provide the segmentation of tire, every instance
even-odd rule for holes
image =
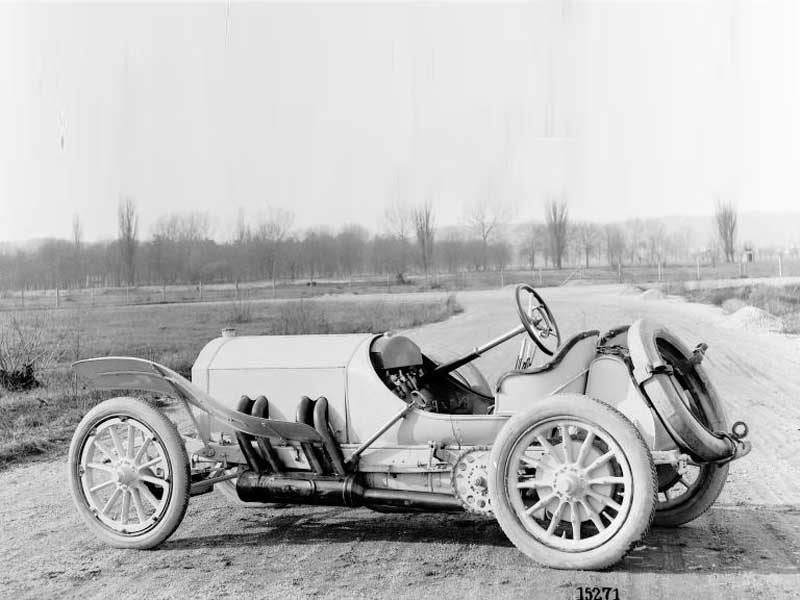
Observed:
[[[501,431],[492,449],[489,470],[489,491],[497,520],[507,537],[520,550],[539,564],[556,569],[603,569],[618,562],[646,535],[655,510],[656,476],[650,451],[635,426],[617,410],[603,403],[578,394],[558,394],[539,400],[531,411],[513,416]],[[569,438],[568,451],[563,442]],[[542,454],[544,445],[551,446]]]
[[[657,469],[659,482],[654,525],[660,527],[677,527],[695,520],[709,509],[720,495],[726,482],[730,464],[707,464],[691,467],[693,477],[687,476],[688,485],[682,484],[684,491],[680,496],[670,499],[665,493],[678,484],[682,477],[672,465],[659,465]],[[727,431],[728,427],[726,418],[715,393],[709,391],[710,383],[704,380],[696,367],[685,372],[674,368],[675,384],[685,390],[685,396],[691,403],[691,410],[697,420],[709,431]],[[656,341],[658,350],[665,360],[673,366],[688,357],[688,351],[682,351],[677,342],[667,336]],[[660,495],[665,495],[665,501],[661,500]]]
[[[698,467],[697,479],[691,485],[688,492],[679,497],[675,503],[658,500],[653,524],[658,527],[675,528],[695,520],[709,509],[720,495],[726,482],[729,468],[729,464],[719,465],[708,464]],[[659,465],[659,493],[672,486],[666,487],[663,482],[666,478],[662,467],[670,467],[675,483],[677,472],[669,465]]]
[[[151,549],[164,542],[176,529],[183,519],[189,501],[190,471],[186,449],[174,424],[156,408],[144,400],[130,397],[118,397],[103,402],[91,410],[78,425],[69,449],[68,469],[71,491],[78,511],[95,536],[116,548],[135,549]]]

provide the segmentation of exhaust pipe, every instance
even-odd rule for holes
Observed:
[[[248,470],[239,474],[236,487],[240,499],[246,502],[284,503],[353,507],[361,507],[441,512],[460,512],[464,509],[455,497],[444,494],[378,489],[364,487],[358,480],[356,474],[341,478],[296,474],[290,477],[271,474],[261,474]]]

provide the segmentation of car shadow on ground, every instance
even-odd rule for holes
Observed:
[[[451,545],[485,549],[489,553],[514,549],[494,519],[467,514],[378,513],[364,509],[317,507],[260,507],[228,510],[216,520],[223,528],[226,520],[237,525],[238,532],[211,535],[193,534],[189,537],[174,538],[160,547],[165,551],[215,547],[284,546],[347,542]],[[611,570],[616,572],[689,573],[715,572],[800,573],[800,506],[715,506],[694,522],[679,528],[652,528],[642,543]],[[508,557],[511,562],[530,565],[521,553],[514,552]]]

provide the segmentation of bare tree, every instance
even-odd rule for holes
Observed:
[[[520,258],[526,260],[531,270],[535,268],[537,254],[543,254],[547,239],[546,227],[539,223],[531,223],[527,227],[522,240],[520,251]]]
[[[550,199],[545,204],[545,223],[548,235],[551,251],[553,263],[557,268],[561,269],[563,259],[567,245],[568,237],[568,213],[566,200]]]
[[[236,220],[234,225],[233,242],[236,246],[241,246],[245,244],[250,237],[250,229],[246,221],[244,210],[240,206],[237,215]]]
[[[260,249],[260,253],[263,267],[267,268],[272,281],[273,293],[275,292],[277,272],[280,256],[281,244],[284,240],[294,220],[294,212],[281,208],[269,207],[256,228],[255,237]]]
[[[81,221],[77,214],[73,216],[72,227],[73,259],[73,279],[76,285],[81,286],[81,282],[83,278],[83,272],[82,239],[83,238]]]
[[[621,268],[626,250],[626,241],[624,233],[618,224],[610,224],[605,226],[605,243],[607,259],[609,266]]]
[[[661,221],[653,220],[655,221],[648,221],[645,226],[645,230],[648,258],[648,262],[652,265],[662,264],[666,253],[667,239],[665,228]]]
[[[410,252],[410,242],[413,226],[413,211],[398,197],[386,208],[385,213],[386,226],[391,237],[396,243],[392,244],[392,249],[390,261],[398,282],[403,282]]]
[[[433,212],[433,200],[429,198],[414,208],[412,213],[412,217],[415,234],[420,253],[421,263],[427,279],[429,275],[430,269],[432,264],[434,240],[435,236],[435,218]]]
[[[591,253],[598,247],[600,240],[600,231],[598,227],[595,223],[587,222],[578,222],[573,228],[573,234],[575,238],[576,244],[580,252],[584,255],[585,263],[585,268],[589,267]]]
[[[471,206],[467,218],[468,224],[482,242],[482,269],[486,271],[488,259],[488,250],[491,237],[496,231],[509,217],[509,207],[502,203],[496,198],[491,179],[486,185],[486,194]]]
[[[725,257],[726,262],[733,262],[735,259],[735,248],[737,237],[738,214],[734,203],[730,201],[724,201],[718,198],[715,208],[715,219],[717,234],[721,248]]]
[[[343,273],[347,275],[352,280],[353,274],[358,272],[363,266],[367,243],[369,236],[368,232],[363,226],[355,224],[351,224],[344,227],[336,237],[338,263]]]
[[[118,237],[121,261],[124,281],[129,285],[135,285],[135,261],[138,242],[138,217],[134,201],[129,197],[125,197],[120,202],[118,208],[118,227],[119,237]]]
[[[385,217],[387,228],[390,234],[399,240],[404,241],[408,241],[411,235],[413,216],[413,211],[401,201],[396,201],[385,208]]]
[[[83,235],[81,222],[79,217],[77,214],[73,216],[72,227],[72,237],[73,245],[76,251],[79,252],[82,244],[82,239]]]

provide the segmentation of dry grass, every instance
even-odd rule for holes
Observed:
[[[407,328],[442,320],[462,310],[454,296],[435,298],[371,300],[358,297],[277,302],[246,302],[233,308],[227,303],[170,305],[166,304],[54,310],[48,318],[48,326],[37,331],[44,345],[59,345],[58,361],[36,375],[43,385],[29,392],[9,392],[0,398],[0,469],[31,457],[62,450],[69,440],[75,427],[86,411],[109,394],[96,392],[74,379],[68,363],[73,360],[103,355],[131,355],[161,362],[185,375],[189,374],[196,355],[209,340],[219,335],[222,328],[235,325],[239,334],[263,335],[278,334],[373,332]],[[35,319],[40,310],[14,315],[21,319]]]
[[[720,306],[727,312],[733,312],[747,305],[751,305],[766,311],[780,318],[783,322],[783,331],[787,333],[800,333],[800,286],[794,285],[781,286],[761,285],[745,285],[741,286],[713,289],[704,289],[687,291],[686,295],[692,301],[708,303]]]

